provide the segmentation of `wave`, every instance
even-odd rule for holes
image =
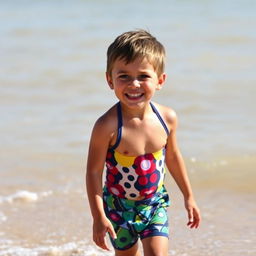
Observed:
[[[10,195],[4,196],[0,196],[0,203],[13,203],[18,201],[21,202],[35,202],[39,200],[40,198],[45,197],[46,197],[52,194],[52,191],[48,191],[39,193],[32,192],[24,190],[20,190],[22,191],[18,191],[15,193]]]
[[[68,255],[77,256],[110,256],[114,254],[111,252],[102,251],[94,246],[85,244],[85,242],[71,242],[62,245],[54,246],[44,246],[32,248],[27,248],[16,246],[9,246],[9,248],[3,248],[0,244],[0,256],[70,256]],[[11,244],[11,241],[9,241],[9,244]]]

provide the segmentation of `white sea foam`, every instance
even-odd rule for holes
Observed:
[[[12,203],[17,201],[26,202],[36,202],[41,197],[46,197],[52,194],[52,191],[48,191],[39,193],[32,192],[24,190],[20,190],[22,191],[17,191],[16,193],[6,196],[0,196],[0,203],[5,203],[3,202]]]
[[[19,191],[6,197],[2,198],[2,201],[5,201],[9,203],[13,203],[15,201],[19,201],[30,202],[37,201],[38,199],[38,194],[36,193],[23,190],[21,191]]]
[[[190,161],[193,163],[197,162],[197,159],[194,157],[192,157],[191,156]]]
[[[0,223],[3,222],[4,222],[8,219],[7,218],[1,211],[0,214]]]
[[[84,241],[79,243],[72,242],[70,243],[65,244],[58,246],[49,246],[33,248],[26,248],[15,246],[14,246],[7,248],[1,248],[1,245],[0,248],[0,256],[71,256],[69,255],[76,256],[113,256],[113,252],[106,252],[98,249],[94,246],[90,245],[85,245]]]
[[[47,191],[39,193],[39,196],[43,197],[47,197],[53,194],[54,193],[50,190],[51,191]]]

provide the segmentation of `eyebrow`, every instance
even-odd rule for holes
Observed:
[[[129,73],[129,71],[121,69],[122,70],[118,70],[117,73],[117,74],[128,73]],[[142,70],[138,71],[140,74],[146,74],[150,73],[146,70]]]
[[[128,71],[122,70],[118,70],[117,74],[126,73],[128,73]]]

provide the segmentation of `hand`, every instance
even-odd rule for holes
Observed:
[[[93,240],[96,244],[96,245],[105,250],[110,250],[106,242],[106,234],[108,231],[110,235],[113,239],[117,239],[116,234],[112,225],[110,221],[105,217],[102,219],[100,219],[94,220],[93,227]]]
[[[188,221],[187,226],[191,228],[198,228],[201,220],[200,211],[195,202],[194,199],[188,199],[186,200],[185,201],[185,208],[187,209],[188,215]]]

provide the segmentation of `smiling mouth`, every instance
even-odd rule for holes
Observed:
[[[138,99],[142,97],[144,94],[142,93],[127,93],[125,94],[128,99],[134,99],[132,100],[137,99]]]

